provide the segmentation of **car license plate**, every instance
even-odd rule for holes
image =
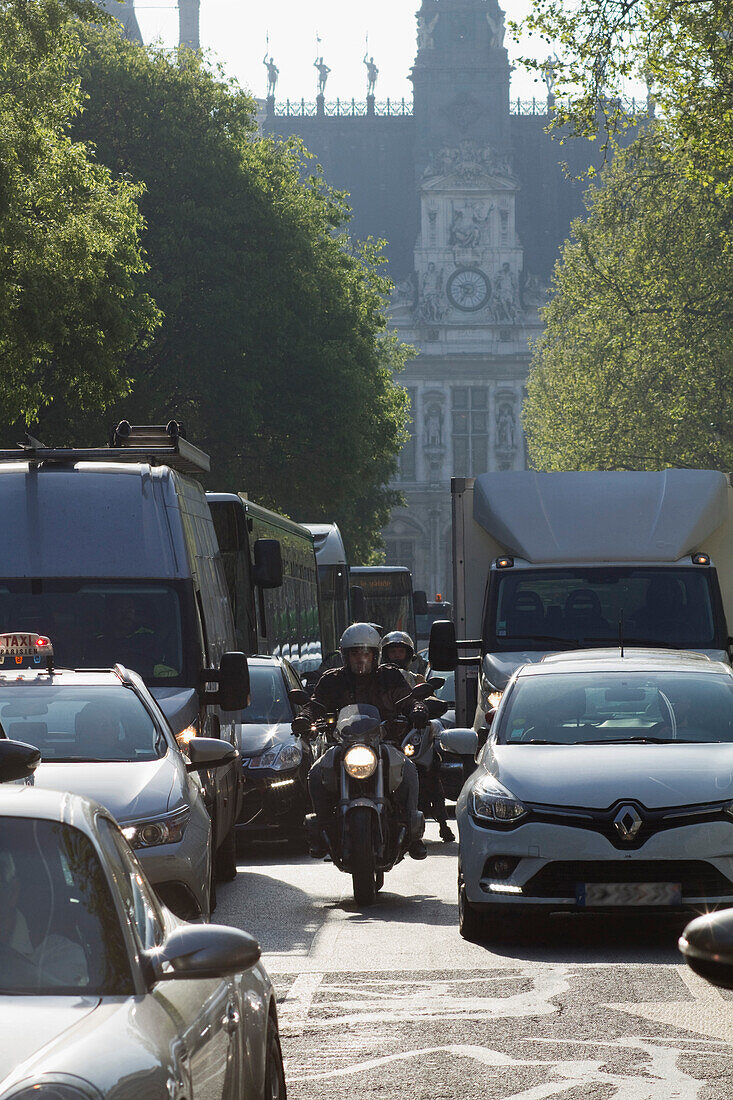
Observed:
[[[661,906],[679,904],[682,898],[681,883],[587,883],[577,885],[577,901],[580,906]]]

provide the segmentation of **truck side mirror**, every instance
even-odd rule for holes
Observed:
[[[364,593],[362,587],[358,585],[351,585],[350,590],[352,615],[353,621],[358,622],[364,621],[366,610],[366,603]]]
[[[254,585],[262,589],[273,589],[283,586],[283,571],[281,546],[279,540],[262,538],[255,541],[253,549],[254,564],[253,565],[252,578]]]
[[[415,590],[413,593],[413,602],[415,615],[429,615],[429,610],[426,592],[423,590]]]
[[[218,690],[216,694],[216,701],[223,711],[238,711],[246,708],[250,702],[250,679],[247,658],[244,653],[231,651],[222,654],[218,676]]]
[[[451,620],[438,620],[432,624],[429,645],[429,662],[431,669],[442,671],[454,671],[459,664],[455,625]]]

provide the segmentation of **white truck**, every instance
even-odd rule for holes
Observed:
[[[671,469],[660,472],[506,472],[452,479],[454,621],[432,624],[429,662],[434,670],[456,670],[456,724],[481,730],[493,694],[502,691],[514,671],[522,664],[540,660],[548,653],[580,648],[634,645],[696,650],[730,662],[729,623],[733,624],[733,489],[729,475],[707,470]]]

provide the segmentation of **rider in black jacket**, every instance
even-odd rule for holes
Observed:
[[[353,704],[366,704],[376,707],[386,725],[386,739],[400,742],[405,728],[393,721],[402,715],[423,724],[427,712],[425,704],[409,699],[412,686],[398,668],[379,664],[380,636],[374,627],[366,623],[358,623],[346,629],[342,637],[340,647],[345,666],[325,672],[317,683],[311,702],[304,707],[302,713],[315,720],[325,713],[337,713],[341,708]],[[318,842],[311,845],[311,854],[319,858],[327,853],[319,834],[330,829],[337,796],[326,786],[321,760],[314,762],[309,775],[309,788],[318,823]],[[417,819],[419,782],[415,765],[405,758],[402,782],[396,793],[410,822]],[[420,838],[413,840],[408,850],[413,859],[424,859],[428,853]]]

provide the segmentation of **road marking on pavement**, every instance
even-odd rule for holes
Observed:
[[[727,1043],[733,1044],[733,1021],[730,1003],[725,1000],[717,989],[706,982],[684,964],[678,968],[679,976],[692,995],[693,1001],[640,1002],[635,1004],[614,1002],[606,1003],[604,1007],[654,1022],[668,1025]]]
[[[323,973],[309,971],[301,974],[296,978],[279,1009],[278,1016],[281,1036],[292,1037],[302,1035],[313,999],[324,977]]]

